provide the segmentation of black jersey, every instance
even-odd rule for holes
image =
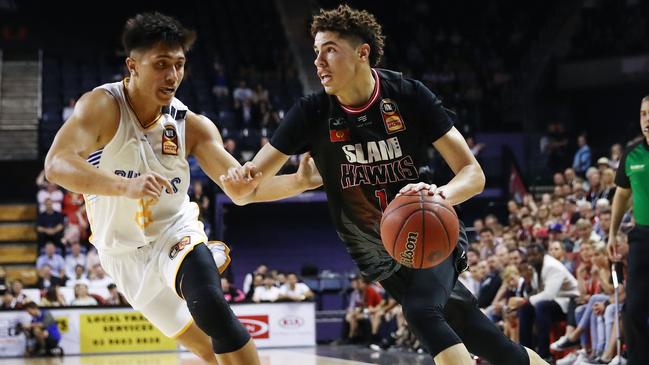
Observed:
[[[405,78],[399,73],[387,70],[372,69],[376,82],[371,98],[365,106],[358,108],[351,108],[340,105],[335,96],[327,95],[324,91],[304,97],[289,110],[280,126],[271,139],[271,144],[281,152],[290,155],[310,151],[322,177],[331,213],[337,232],[364,276],[371,280],[384,280],[400,268],[399,263],[390,257],[381,241],[379,227],[382,211],[386,206],[406,184],[420,181],[418,168],[427,162],[421,152],[424,146],[429,146],[453,127],[453,120],[442,106],[441,101],[419,81]]]

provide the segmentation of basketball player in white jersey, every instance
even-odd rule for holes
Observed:
[[[187,193],[190,179],[187,155],[195,156],[203,169],[215,182],[230,169],[241,166],[224,148],[218,130],[209,119],[191,112],[174,95],[183,78],[186,53],[195,39],[195,34],[185,28],[175,19],[158,13],[138,14],[126,22],[122,38],[127,55],[126,64],[131,76],[120,82],[103,85],[84,95],[76,105],[74,112],[57,134],[45,161],[47,179],[75,192],[84,193],[92,232],[91,242],[97,247],[102,265],[115,281],[129,303],[165,334],[192,351],[208,363],[247,365],[260,364],[254,343],[223,298],[219,274],[229,264],[228,248],[221,242],[209,243],[198,218],[198,205],[189,202]],[[276,178],[278,197],[291,195],[309,188],[299,173]]]

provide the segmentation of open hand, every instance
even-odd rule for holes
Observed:
[[[304,187],[305,190],[309,190],[314,189],[320,187],[323,183],[322,178],[317,169],[314,161],[309,152],[302,155],[297,173],[298,184]]]
[[[262,172],[251,162],[247,162],[241,167],[234,167],[229,169],[227,175],[223,175],[219,178],[222,184],[222,188],[227,195],[232,198],[240,198],[248,195],[257,188],[261,180]]]

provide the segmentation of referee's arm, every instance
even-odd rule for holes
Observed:
[[[616,249],[616,236],[618,232],[624,213],[630,209],[632,204],[632,200],[631,197],[632,193],[631,189],[625,188],[618,186],[616,189],[612,204],[611,221],[607,248],[609,256],[613,261],[620,261],[621,258]]]

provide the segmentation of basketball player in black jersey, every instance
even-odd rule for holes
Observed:
[[[457,249],[447,260],[432,269],[416,270],[402,266],[388,255],[380,239],[379,224],[383,209],[397,194],[426,189],[431,194],[440,194],[455,206],[482,192],[485,180],[482,170],[438,98],[419,81],[405,78],[399,73],[370,67],[378,63],[382,54],[383,39],[380,26],[371,14],[344,6],[333,10],[322,11],[314,19],[311,30],[314,37],[315,65],[324,91],[305,97],[290,109],[270,143],[263,147],[253,161],[221,178],[226,190],[250,191],[250,194],[229,194],[237,204],[271,200],[284,193],[265,183],[267,177],[274,176],[292,154],[310,152],[312,156],[301,162],[301,175],[308,175],[311,168],[311,178],[301,178],[304,188],[315,188],[323,182],[337,232],[365,278],[379,282],[402,306],[410,327],[431,354],[438,365],[456,365],[473,364],[469,351],[486,359],[496,365],[546,364],[536,353],[512,342],[480,312],[473,296],[457,279],[459,273],[466,268],[464,252],[468,245],[463,224]],[[417,168],[425,163],[420,151],[431,143],[442,156],[456,175],[449,183],[439,187],[422,182]],[[292,185],[290,177],[286,177],[287,188]]]

